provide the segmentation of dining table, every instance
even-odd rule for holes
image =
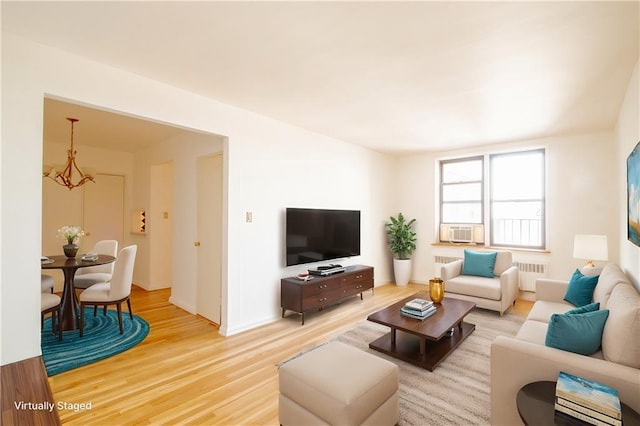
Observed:
[[[80,256],[73,258],[69,258],[63,255],[45,256],[41,261],[41,267],[43,270],[54,269],[62,269],[64,276],[64,284],[61,305],[61,316],[62,330],[65,331],[79,329],[79,320],[78,305],[73,282],[77,269],[107,264],[115,261],[116,257],[108,255],[98,255],[97,258],[91,258],[91,260],[85,260]]]

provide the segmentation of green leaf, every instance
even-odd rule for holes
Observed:
[[[401,212],[397,217],[390,216],[390,222],[386,223],[385,225],[389,239],[390,250],[400,259],[409,259],[416,247],[416,234],[412,229],[417,219],[412,219],[407,222]]]

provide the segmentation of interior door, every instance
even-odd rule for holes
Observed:
[[[196,242],[197,250],[197,313],[215,323],[219,325],[221,318],[221,269],[222,247],[222,230],[223,174],[222,170],[223,166],[221,153],[213,156],[200,157],[197,161],[197,216],[198,238]]]
[[[95,183],[87,183],[83,186],[84,190],[84,220],[83,227],[85,234],[81,241],[81,252],[84,253],[91,250],[95,243],[100,240],[117,240],[119,249],[122,248],[124,229],[124,176],[116,175],[96,174]]]

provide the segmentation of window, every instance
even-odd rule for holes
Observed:
[[[484,225],[484,233],[489,236],[491,246],[502,246],[541,249],[545,248],[545,149],[534,150],[446,160],[440,162],[440,223],[444,225]],[[489,202],[485,203],[485,193],[489,193]]]
[[[544,212],[545,208],[544,179],[544,150],[538,150],[506,154],[490,155],[491,187],[490,195],[491,237],[491,244],[532,248],[544,248]]]
[[[477,157],[445,161],[440,162],[441,190],[441,210],[440,215],[442,223],[483,224],[483,157]]]

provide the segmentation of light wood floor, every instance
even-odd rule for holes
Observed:
[[[352,328],[369,314],[417,291],[426,291],[426,285],[410,284],[405,287],[386,285],[375,288],[375,294],[366,291],[363,302],[357,296],[322,312],[307,313],[304,326],[300,326],[299,315],[290,312],[286,318],[256,329],[225,338],[219,335],[216,327],[203,318],[192,315],[168,303],[170,290],[146,291],[134,287],[132,302],[133,311],[150,323],[150,335],[135,348],[105,360],[48,378],[56,401],[70,404],[91,403],[92,409],[83,411],[61,410],[60,417],[64,424],[132,425],[137,424],[251,425],[278,424],[278,388],[277,363],[327,340],[335,335]],[[525,316],[531,307],[530,302],[519,300],[510,312]]]

